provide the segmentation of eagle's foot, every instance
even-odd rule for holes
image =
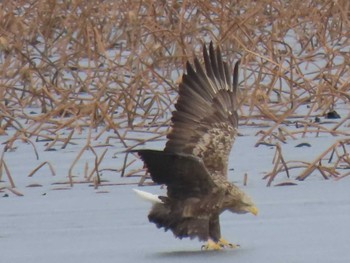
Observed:
[[[236,244],[229,243],[229,242],[222,238],[220,238],[220,241],[219,239],[218,244],[223,248],[229,248],[234,249],[240,247],[240,245]]]
[[[220,246],[219,242],[214,242],[213,240],[209,239],[208,238],[208,242],[200,248],[203,250],[220,250],[224,247]]]
[[[220,250],[225,248],[229,248],[234,249],[239,247],[239,245],[233,244],[226,241],[226,240],[222,238],[217,242],[212,241],[214,240],[209,239],[207,243],[200,248],[203,250]]]

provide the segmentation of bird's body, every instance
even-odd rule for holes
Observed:
[[[219,221],[219,215],[226,210],[237,213],[245,213],[249,212],[256,214],[257,210],[250,198],[233,184],[227,181],[228,159],[237,131],[238,122],[237,107],[238,61],[235,66],[232,85],[227,64],[222,59],[219,48],[215,51],[211,42],[208,55],[206,46],[203,50],[205,71],[197,59],[194,60],[195,69],[187,62],[187,74],[184,74],[179,87],[179,96],[172,119],[172,131],[167,135],[168,140],[164,151],[148,150],[132,150],[139,154],[152,178],[157,183],[167,185],[167,196],[159,197],[160,202],[155,202],[148,217],[157,227],[172,231],[176,237],[181,238],[188,237],[203,240],[210,240],[208,247],[215,249],[229,244],[222,240]]]

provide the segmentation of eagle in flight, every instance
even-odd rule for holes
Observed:
[[[183,75],[179,88],[179,96],[173,113],[171,130],[167,137],[167,142],[164,151],[152,150],[131,150],[137,152],[143,161],[154,182],[167,185],[167,196],[158,196],[142,191],[134,189],[140,196],[153,202],[153,206],[148,216],[149,221],[155,223],[157,227],[172,231],[175,236],[181,239],[186,237],[195,238],[207,242],[202,248],[208,250],[215,250],[234,246],[221,237],[219,215],[226,210],[236,213],[251,213],[256,215],[258,211],[251,199],[235,185],[227,180],[228,164],[228,158],[237,133],[238,119],[237,109],[238,105],[237,98],[239,61],[235,64],[232,83],[227,63],[223,61],[219,47],[214,49],[212,41],[209,47],[209,54],[205,45],[203,47],[204,67],[195,57],[193,67],[188,61],[186,65],[187,74]]]

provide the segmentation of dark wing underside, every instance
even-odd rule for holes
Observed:
[[[211,42],[209,50],[209,55],[204,45],[203,51],[205,71],[196,57],[194,61],[194,68],[187,62],[187,74],[184,74],[179,87],[179,97],[175,106],[176,110],[173,112],[172,125],[172,131],[167,135],[168,141],[163,151],[190,154],[201,158],[211,174],[226,176],[227,170],[228,156],[231,150],[235,135],[238,122],[236,97],[238,80],[238,61],[235,66],[232,85],[227,63],[223,62],[219,48],[215,51]]]
[[[144,162],[154,182],[167,185],[168,197],[179,200],[183,200],[190,197],[201,197],[206,196],[211,193],[215,185],[212,180],[208,171],[204,165],[201,159],[191,155],[185,154],[181,154],[152,150],[135,150]]]

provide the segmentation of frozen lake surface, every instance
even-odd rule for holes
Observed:
[[[0,238],[1,262],[66,262],[184,262],[244,262],[349,262],[350,257],[349,242],[350,200],[350,176],[340,180],[325,180],[316,172],[306,180],[295,186],[266,187],[266,180],[262,180],[263,172],[271,170],[274,150],[263,147],[254,148],[256,137],[250,135],[246,129],[246,135],[238,138],[231,155],[230,179],[250,194],[259,209],[259,216],[233,214],[226,212],[221,215],[221,225],[223,236],[232,243],[238,243],[241,248],[221,251],[201,251],[201,243],[195,240],[179,240],[174,238],[170,232],[164,232],[148,222],[147,215],[151,205],[140,200],[132,190],[137,185],[108,185],[95,189],[87,184],[76,184],[66,190],[53,190],[61,187],[52,183],[59,181],[66,180],[68,168],[72,162],[73,154],[77,153],[78,146],[41,155],[41,161],[34,160],[30,146],[19,144],[16,152],[6,154],[5,159],[11,170],[17,188],[25,196],[19,197],[9,192],[1,192],[0,205]],[[312,148],[295,148],[296,141],[290,141],[285,147],[284,151],[288,159],[297,159],[304,155],[311,160],[332,143],[333,137],[324,138],[307,138],[302,140],[311,142]],[[55,166],[56,176],[49,176],[46,169],[30,178],[26,177],[30,166],[34,167],[44,160],[48,160]],[[109,181],[117,183],[138,182],[137,178],[121,178],[112,172],[109,176]],[[143,186],[142,190],[157,193],[165,191],[158,186]],[[106,166],[121,162],[123,158],[112,159],[106,157],[104,161]],[[242,182],[244,172],[248,174],[248,185],[243,187]],[[276,180],[284,181],[292,180],[281,174]],[[40,182],[42,187],[25,187],[30,184]],[[20,159],[20,165],[16,165]]]

